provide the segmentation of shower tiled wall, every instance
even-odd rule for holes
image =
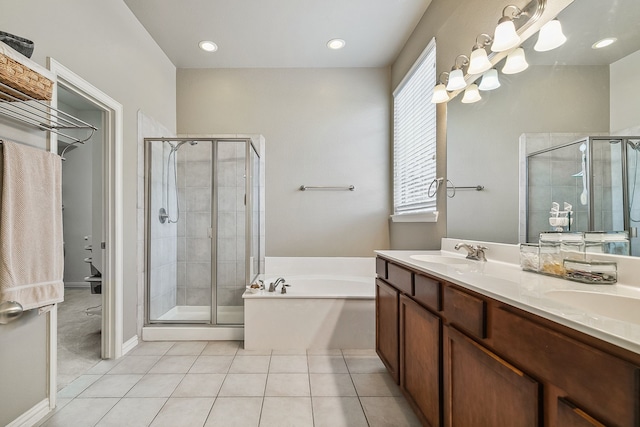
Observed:
[[[212,192],[212,141],[200,141],[195,145],[183,144],[177,153],[178,173],[178,191],[181,209],[181,216],[178,222],[177,306],[211,306],[211,264],[212,254],[211,250]]]

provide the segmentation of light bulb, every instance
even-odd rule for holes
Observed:
[[[496,89],[500,87],[500,83],[498,77],[498,73],[496,69],[491,69],[486,72],[483,76],[481,82],[479,86],[479,90],[486,91],[492,90]]]
[[[561,23],[555,19],[548,22],[540,29],[537,42],[534,47],[534,50],[541,52],[552,50],[560,46],[566,42],[567,38],[563,33]]]
[[[449,75],[449,79],[445,90],[452,91],[461,89],[466,87],[466,83],[464,79],[462,69],[456,69],[451,71]]]
[[[524,50],[520,47],[511,52],[507,57],[506,62],[502,70],[503,74],[515,74],[523,71],[528,68],[528,64],[526,60]]]
[[[471,54],[470,58],[470,62],[468,70],[467,69],[468,74],[480,74],[492,67],[492,65],[488,58],[485,48],[476,48]]]
[[[520,44],[520,37],[516,32],[515,25],[512,19],[508,17],[502,17],[499,23],[495,30],[493,41],[490,49],[494,52],[500,52],[508,50]]]
[[[213,52],[217,51],[218,47],[215,43],[211,41],[204,40],[199,42],[199,47],[203,50],[209,52]]]
[[[481,100],[481,96],[478,90],[478,86],[476,84],[472,84],[465,90],[463,98],[461,101],[463,103],[473,103],[477,102]]]

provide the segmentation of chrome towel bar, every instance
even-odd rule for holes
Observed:
[[[313,190],[339,191],[352,191],[356,190],[354,185],[344,186],[313,186],[301,185],[299,188],[300,191]]]

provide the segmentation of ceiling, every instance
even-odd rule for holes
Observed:
[[[182,0],[123,0],[177,68],[299,68],[348,67],[381,67],[391,65],[432,0]],[[200,40],[211,40],[219,46],[218,51],[211,53],[204,52],[197,46]],[[346,40],[346,46],[340,50],[329,50],[325,44],[334,37]]]

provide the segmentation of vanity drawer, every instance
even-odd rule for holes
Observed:
[[[492,323],[490,344],[496,352],[541,379],[551,382],[566,393],[566,398],[589,414],[607,425],[626,426],[640,426],[640,416],[638,412],[640,371],[638,367],[626,361],[592,347],[522,316],[512,308],[506,307],[492,308]]]
[[[418,274],[414,274],[414,288],[413,299],[420,303],[426,307],[439,312],[442,309],[441,304],[441,283],[435,279]]]
[[[392,263],[387,263],[387,281],[393,286],[402,292],[412,296],[413,286],[413,273],[410,271],[404,268]]]
[[[384,258],[377,257],[376,260],[376,273],[378,277],[383,279],[385,280],[388,278],[387,273],[387,262]]]
[[[486,338],[486,302],[479,298],[457,289],[450,286],[445,286],[443,293],[443,304],[444,314],[449,324],[457,327],[478,338]]]

